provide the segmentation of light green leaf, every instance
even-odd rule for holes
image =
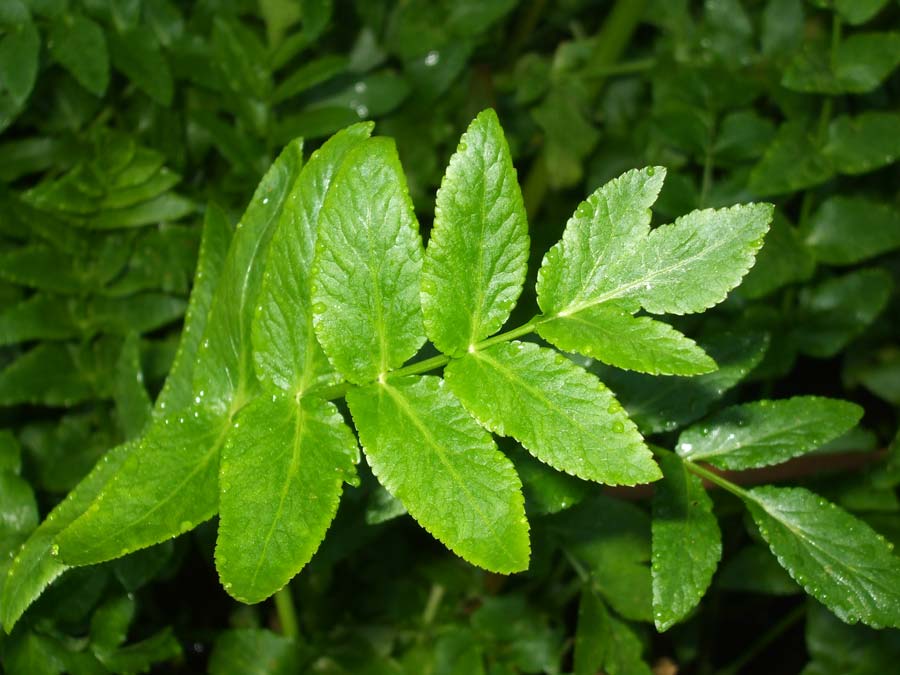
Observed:
[[[107,88],[110,74],[109,59],[104,31],[97,23],[81,14],[66,14],[55,19],[51,25],[48,40],[49,51],[56,60],[73,75],[80,84],[96,96],[102,96]]]
[[[620,368],[646,373],[666,375],[696,375],[714,371],[717,365],[695,342],[667,324],[645,316],[637,317],[613,303],[591,307],[574,314],[554,317],[539,323],[537,329],[539,335],[563,351],[576,352]]]
[[[191,402],[193,397],[193,373],[201,340],[205,330],[211,303],[224,265],[232,235],[232,228],[225,215],[219,208],[212,204],[207,207],[203,228],[203,232],[193,285],[177,352],[154,409],[154,417],[165,415],[166,409],[173,410],[185,409]]]
[[[311,278],[320,211],[335,175],[348,152],[371,133],[372,124],[361,123],[341,131],[315,152],[301,174],[287,201],[271,242],[257,308],[252,328],[253,357],[257,375],[260,380],[280,388],[300,392],[336,374],[317,341],[312,322]]]
[[[320,227],[314,266],[313,304],[315,329],[320,342],[333,365],[350,381],[362,385],[399,366],[416,353],[425,341],[419,298],[419,283],[423,254],[416,218],[394,143],[387,138],[365,140],[348,153],[326,197],[320,213]]]
[[[632,170],[604,185],[578,206],[574,214],[567,223],[562,239],[546,254],[538,276],[537,288],[539,305],[546,314],[556,314],[590,302],[616,285],[613,280],[625,276],[625,271],[632,264],[628,260],[649,232],[651,216],[650,207],[655,202],[667,172],[661,167],[651,167],[640,170]]]
[[[846,21],[852,25],[858,25],[867,22],[880,12],[883,7],[887,4],[888,0],[835,0],[834,4],[835,8]]]
[[[821,147],[812,136],[807,125],[798,121],[789,121],[780,126],[775,137],[760,160],[751,172],[748,187],[755,195],[766,196],[793,192],[817,185],[831,178],[834,172],[830,159],[823,155]]]
[[[497,448],[490,436],[478,426],[438,377],[402,378],[350,391],[347,398],[368,462],[380,483],[400,501],[420,524],[449,548],[469,562],[498,573],[509,574],[527,569],[530,550],[521,484],[512,464]]]
[[[815,396],[799,396],[781,400],[765,400],[729,407],[681,433],[676,447],[680,456],[689,461],[703,461],[724,469],[742,470],[781,463],[793,457],[809,452],[842,435],[857,425],[863,414],[863,409],[857,405],[846,401]]]
[[[868,172],[893,163],[900,155],[900,114],[876,111],[868,111],[855,117],[841,116],[831,122],[828,132],[828,139],[822,153],[830,159],[837,171],[847,174],[858,174]]]
[[[26,541],[12,562],[6,579],[0,604],[0,616],[4,629],[9,633],[24,612],[41,594],[50,583],[69,568],[54,555],[55,548],[53,543],[57,534],[85,512],[103,488],[118,470],[136,446],[132,444],[125,444],[112,449],[98,462],[94,468],[65,499],[56,506]]]
[[[804,589],[847,623],[863,622],[874,628],[900,627],[900,559],[892,553],[891,545],[868,525],[837,506],[803,488],[780,488],[766,486],[748,490],[745,501],[763,536],[780,562]]]
[[[263,275],[263,269],[269,243],[288,197],[299,175],[302,164],[302,142],[298,140],[288,145],[263,178],[237,228],[221,273],[222,282],[216,288],[202,342],[198,351],[194,376],[194,388],[196,395],[224,412],[233,402],[252,394],[257,384],[253,370],[251,342],[251,326]]]
[[[448,385],[464,404],[486,428],[498,434],[515,438],[538,459],[558,469],[579,477],[603,483],[629,485],[653,481],[660,477],[659,470],[636,428],[610,391],[595,377],[556,352],[530,343],[510,342],[472,353],[451,362],[445,370]]]
[[[337,511],[343,481],[354,474],[358,451],[355,438],[334,405],[313,397],[302,397],[299,402],[292,396],[259,397],[242,409],[225,442],[219,470],[219,525],[216,549],[216,564],[223,586],[232,596],[245,603],[260,602],[280,589],[306,565],[316,551]]]
[[[184,533],[215,514],[218,506],[218,474],[219,455],[229,424],[218,412],[197,406],[157,419],[111,481],[105,485],[85,512],[56,537],[60,560],[70,565],[87,565],[115,558]]]
[[[657,484],[652,506],[652,576],[654,621],[658,631],[664,631],[680,621],[697,605],[709,586],[722,554],[721,533],[715,516],[712,511],[713,504],[699,478],[688,472],[682,461],[674,455],[666,453],[658,458],[663,471],[663,480]]]
[[[421,298],[426,333],[438,349],[447,354],[460,355],[471,346],[497,331],[507,319],[521,292],[527,269],[529,242],[524,205],[507,143],[495,112],[489,108],[478,115],[461,138],[457,151],[451,158],[436,199],[435,216],[422,271]]]
[[[833,265],[851,265],[893,250],[900,247],[900,211],[894,206],[860,197],[833,196],[825,200],[813,216],[806,237],[806,244],[818,260]]]

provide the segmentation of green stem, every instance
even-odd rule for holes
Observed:
[[[282,633],[287,637],[294,640],[299,640],[300,635],[298,622],[295,608],[289,585],[286,585],[275,594],[275,603],[278,617]]]
[[[735,484],[716,473],[702,466],[689,461],[683,461],[688,470],[736,496],[742,500],[747,500],[752,499],[750,494]]]
[[[716,675],[737,675],[742,669],[805,616],[806,606],[800,605],[787,614],[777,623],[759,637],[744,653],[731,663],[716,672]]]
[[[433,623],[442,600],[445,593],[445,587],[436,583],[432,585],[423,613],[422,618],[423,625],[427,626]]]

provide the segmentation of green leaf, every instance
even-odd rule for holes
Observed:
[[[64,68],[68,70],[83,87],[98,97],[103,96],[109,83],[110,70],[106,39],[103,29],[90,18],[77,13],[64,15],[54,20],[50,27],[48,46],[51,54]]]
[[[582,593],[579,605],[574,651],[574,675],[594,675],[601,669],[610,675],[651,675],[651,670],[642,657],[643,647],[641,640],[632,627],[611,614],[604,604],[591,589],[585,589]]]
[[[610,484],[631,485],[653,481],[660,477],[659,470],[636,428],[610,391],[595,377],[556,352],[530,343],[510,342],[472,353],[451,362],[444,371],[448,384],[459,399],[486,428],[498,434],[515,438],[538,459],[558,469],[587,480]]]
[[[144,640],[106,653],[96,650],[98,659],[112,672],[133,673],[150,671],[152,665],[176,659],[182,655],[181,645],[171,629],[167,627]]]
[[[876,268],[868,268],[855,271],[840,277],[829,278],[816,286],[804,288],[799,297],[797,310],[793,319],[795,341],[803,353],[819,358],[827,358],[835,355],[849,342],[863,331],[884,310],[891,296],[893,284],[892,278],[886,271]]]
[[[858,32],[844,39],[833,50],[823,41],[806,43],[796,55],[783,74],[782,85],[789,89],[805,93],[837,94],[848,93],[862,94],[875,90],[900,62],[900,32]]]
[[[830,159],[822,153],[820,144],[816,142],[809,130],[808,125],[798,121],[788,121],[780,126],[773,140],[750,174],[749,187],[754,194],[764,196],[794,192],[823,183],[834,175],[834,171]]]
[[[890,544],[861,520],[803,488],[780,488],[765,486],[748,490],[745,501],[761,533],[782,565],[805,590],[847,623],[863,622],[875,628],[900,626],[900,559],[892,553]]]
[[[697,605],[709,586],[722,554],[721,532],[712,510],[713,504],[700,479],[687,471],[682,461],[670,453],[666,453],[658,457],[663,471],[663,480],[657,484],[652,506],[652,578],[654,621],[658,631],[664,631],[680,621]]]
[[[835,0],[834,4],[835,8],[846,21],[852,25],[858,25],[867,22],[880,12],[883,7],[887,4],[888,0]]]
[[[877,202],[861,197],[832,196],[825,200],[813,216],[806,237],[806,243],[816,258],[822,262],[833,265],[851,265],[896,249],[900,247],[900,210],[889,204]]]
[[[135,602],[132,595],[122,595],[108,600],[98,607],[91,618],[90,631],[91,644],[93,648],[103,650],[111,650],[119,646],[126,640],[129,627],[134,618],[135,610]]]
[[[372,124],[362,123],[339,132],[315,152],[301,174],[287,201],[272,239],[252,330],[253,355],[257,376],[262,381],[283,389],[301,392],[318,383],[334,377],[335,373],[318,343],[312,324],[311,275],[321,207],[333,180],[347,153],[371,134]]]
[[[103,487],[86,512],[56,537],[60,560],[70,565],[88,565],[118,557],[184,533],[215,514],[218,506],[218,468],[220,451],[229,425],[219,412],[198,406],[157,419],[111,481]]]
[[[459,355],[499,329],[507,319],[521,292],[527,269],[529,242],[524,205],[507,143],[495,112],[489,108],[478,115],[461,138],[457,151],[451,158],[436,199],[435,218],[422,270],[421,297],[426,333],[438,349],[447,354]]]
[[[4,29],[4,34],[0,39],[0,87],[4,88],[18,107],[24,106],[34,86],[38,72],[41,41],[38,31],[33,22],[26,6],[18,0],[10,0],[5,8],[0,9],[0,24]]]
[[[252,320],[261,286],[268,245],[288,198],[298,178],[302,164],[302,142],[298,140],[288,145],[263,178],[239,224],[230,246],[210,308],[204,336],[199,348],[194,373],[194,389],[198,396],[224,412],[233,402],[252,394],[257,384],[253,370],[251,340]]]
[[[420,524],[449,548],[469,562],[498,573],[509,574],[527,569],[530,550],[521,484],[512,464],[496,447],[489,434],[481,430],[437,376],[391,380],[350,391],[347,399],[367,460],[379,482],[400,501]]]
[[[772,216],[772,206],[765,204],[735,206],[727,209],[695,211],[649,232],[650,207],[662,184],[663,171],[649,168],[640,172],[632,171],[600,188],[588,201],[581,204],[568,224],[562,240],[548,252],[539,272],[537,288],[540,307],[547,314],[569,316],[613,300],[632,313],[640,306],[652,313],[690,313],[702,311],[724,300],[728,292],[737,285],[752,265]]]
[[[18,440],[11,430],[7,429],[0,429],[0,472],[5,471],[19,475],[21,468],[21,446]]]
[[[425,341],[419,298],[419,283],[423,254],[416,218],[394,143],[387,138],[365,140],[348,153],[326,197],[320,213],[320,228],[314,265],[313,309],[316,335],[333,365],[351,382],[365,384],[399,366],[416,353]]]
[[[572,476],[555,470],[534,458],[523,449],[517,447],[514,451],[504,448],[505,452],[509,455],[522,482],[526,503],[526,512],[530,515],[542,515],[556,513],[573,506],[583,500],[591,492],[591,485]]]
[[[56,506],[26,541],[12,562],[3,589],[0,616],[4,629],[9,633],[24,612],[41,594],[50,583],[69,568],[53,554],[57,550],[53,543],[57,534],[85,512],[103,488],[115,474],[136,446],[132,444],[125,444],[112,449],[98,462],[94,468],[65,499]]]
[[[301,669],[300,655],[297,644],[292,640],[267,630],[249,629],[228,630],[219,633],[209,663],[209,674],[214,675],[292,675]]]
[[[89,356],[90,348],[79,349],[71,344],[44,342],[22,355],[0,372],[0,405],[15,405],[25,403],[53,406],[70,406],[94,396],[96,382],[94,378],[101,373],[93,372],[81,362]]]
[[[723,333],[701,341],[702,346],[720,367],[714,372],[693,377],[673,377],[663,378],[606,368],[595,368],[600,378],[607,383],[621,401],[630,416],[644,433],[657,433],[674,430],[704,416],[713,403],[740,381],[761,362],[768,346],[768,337],[763,333],[746,332],[741,334]]]
[[[150,418],[151,404],[145,385],[140,360],[140,341],[136,334],[132,333],[126,337],[116,364],[116,378],[113,384],[113,394],[120,425],[127,440],[137,436],[143,429]]]
[[[232,596],[245,603],[260,602],[280,589],[306,565],[316,551],[337,511],[343,481],[355,474],[354,467],[359,458],[356,440],[334,405],[313,397],[296,398],[283,395],[257,398],[242,410],[224,445],[219,471],[219,525],[216,552],[216,564],[223,586]]]
[[[792,595],[802,592],[788,573],[771,554],[767,547],[761,544],[751,544],[731,555],[723,563],[716,577],[717,587],[730,591],[771,595]]]
[[[795,227],[777,212],[764,245],[757,256],[756,263],[745,278],[740,288],[740,293],[751,299],[764,297],[784,286],[794,282],[808,280],[813,274],[815,267],[815,261],[800,237]]]
[[[659,375],[696,375],[714,371],[717,365],[695,342],[667,324],[645,316],[635,317],[629,312],[611,303],[606,305],[591,307],[572,315],[557,316],[538,323],[537,330],[539,335],[563,351],[576,352],[620,368]]]
[[[154,409],[154,416],[164,415],[167,407],[171,410],[185,409],[191,402],[193,397],[193,374],[196,362],[196,358],[207,323],[210,308],[225,262],[232,236],[231,226],[223,212],[217,206],[209,205],[206,211],[198,260],[194,277],[194,281],[177,352]]]
[[[315,86],[332,79],[344,71],[348,66],[346,56],[328,55],[305,63],[292,71],[291,75],[277,86],[272,95],[272,104],[279,103],[298,95]]]
[[[625,276],[623,268],[630,267],[628,259],[650,231],[651,206],[655,202],[667,172],[661,167],[651,167],[640,170],[632,170],[602,186],[579,205],[567,224],[562,239],[546,254],[538,276],[537,288],[539,305],[546,314],[557,314],[593,300],[615,285],[614,279]]]
[[[110,54],[113,66],[127,76],[136,86],[142,90],[156,102],[163,106],[170,106],[174,92],[174,81],[167,61],[153,32],[143,27],[129,30],[122,33],[111,32],[108,34]]]
[[[776,464],[811,451],[844,434],[857,425],[863,414],[863,409],[857,405],[846,401],[815,396],[798,396],[790,399],[758,401],[729,407],[681,433],[676,447],[680,456],[689,461],[703,461],[724,469],[741,470]]]
[[[832,675],[836,673],[846,673],[854,675],[880,675],[893,671],[900,657],[900,642],[895,631],[876,631],[860,625],[850,626],[842,622],[819,603],[808,603],[806,617],[806,647],[811,659],[800,675]]]
[[[855,117],[841,116],[831,122],[828,131],[828,138],[822,153],[830,159],[837,171],[847,174],[858,174],[872,171],[895,162],[900,154],[900,114],[875,111],[868,111]]]

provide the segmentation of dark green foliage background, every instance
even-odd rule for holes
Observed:
[[[678,429],[732,403],[807,393],[853,400],[867,410],[861,426],[827,451],[889,451],[864,469],[804,475],[799,481],[861,517],[892,542],[900,542],[900,462],[895,438],[900,402],[900,254],[900,75],[900,4],[892,0],[559,0],[199,0],[5,0],[0,7],[0,573],[28,533],[110,447],[140,432],[173,358],[196,259],[203,208],[212,200],[236,222],[265,169],[288,140],[303,135],[308,153],[335,131],[362,118],[377,121],[376,133],[395,137],[415,205],[425,226],[443,170],[460,134],[479,111],[493,106],[503,124],[523,187],[532,240],[531,277],[578,201],[628,168],[662,164],[670,170],[655,213],[661,223],[696,208],[766,199],[776,204],[776,219],[755,267],[740,288],[712,312],[675,322],[719,361],[721,371],[696,378],[653,378],[593,364],[650,440],[672,446]],[[689,621],[660,636],[651,626],[649,502],[613,500],[594,486],[549,471],[510,443],[508,451],[524,481],[534,549],[530,571],[508,578],[490,575],[450,555],[408,520],[360,464],[362,484],[348,491],[323,547],[292,585],[301,639],[287,640],[274,602],[240,606],[218,586],[212,561],[215,523],[160,546],[65,575],[0,642],[0,662],[9,673],[195,672],[232,673],[583,673],[587,638],[610,675],[644,673],[661,658],[672,659],[684,673],[891,673],[900,654],[898,632],[847,626],[802,594],[771,557],[733,497],[712,492],[724,537],[723,561],[706,598]],[[512,321],[528,319],[536,309],[534,296],[524,296]]]

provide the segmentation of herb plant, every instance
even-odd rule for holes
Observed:
[[[896,138],[897,5],[887,2],[657,2],[346,2],[307,0],[177,3],[13,0],[0,10],[0,496],[0,664],[9,673],[184,671],[222,673],[622,673],[678,672],[721,675],[742,672],[888,672],[896,661],[900,606],[896,417],[898,393]]]

